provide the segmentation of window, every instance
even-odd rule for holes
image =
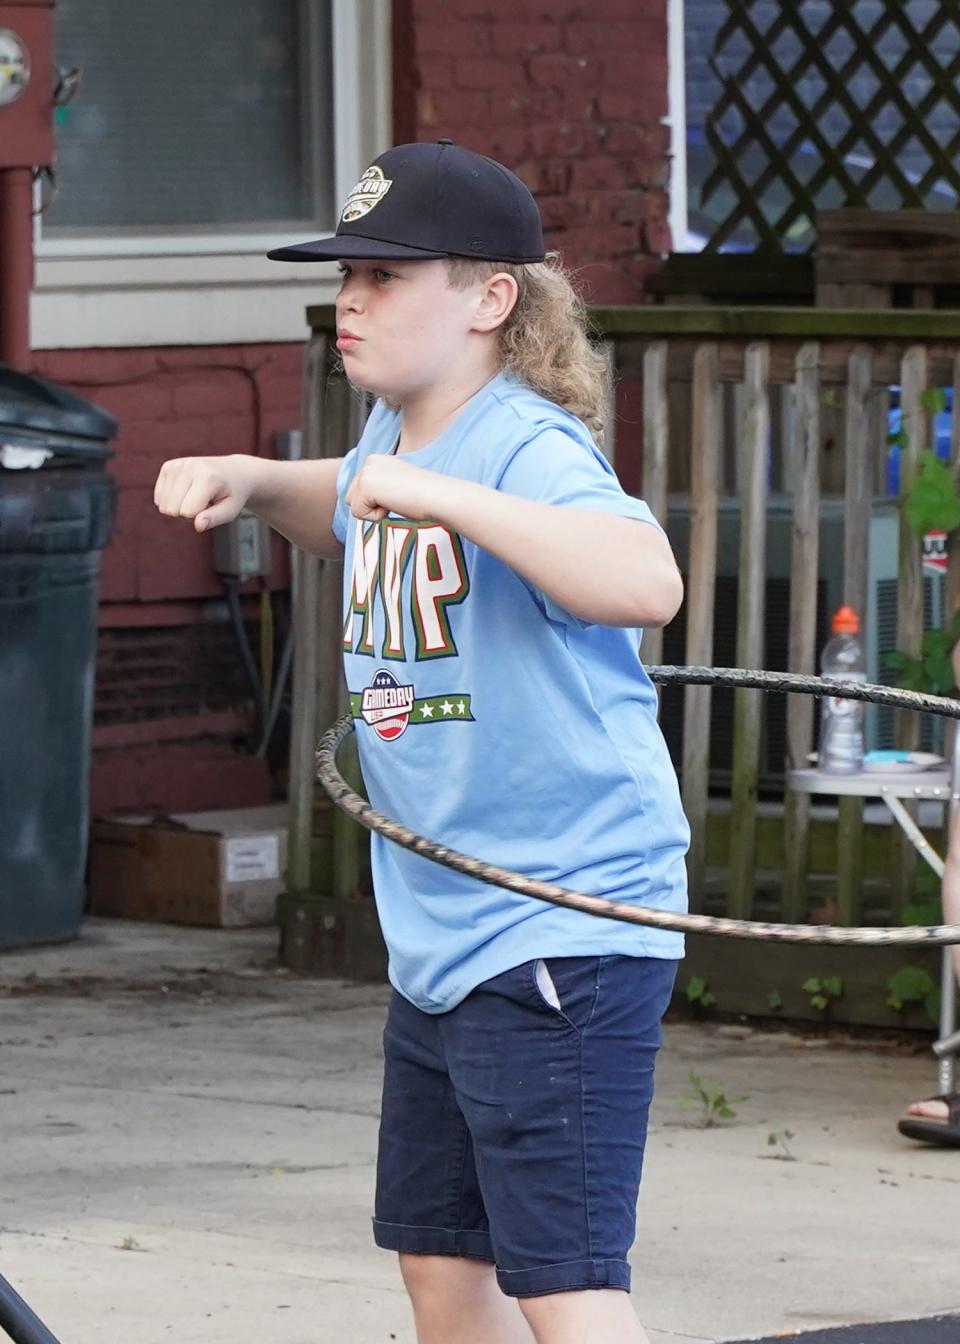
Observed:
[[[57,62],[61,67],[80,66],[84,73],[77,97],[61,114],[56,132],[58,193],[45,219],[47,236],[184,232],[209,229],[238,233],[261,227],[327,225],[333,217],[330,5],[319,0],[163,0],[58,0],[55,22]]]
[[[269,248],[333,232],[339,205],[371,159],[391,144],[390,0],[128,0],[58,0],[55,16],[56,58],[60,67],[83,66],[83,78],[74,101],[57,116],[57,190],[37,221],[37,285],[32,300],[32,344],[36,349],[293,340],[304,337],[304,305],[331,300],[337,285],[331,268],[267,261]]]

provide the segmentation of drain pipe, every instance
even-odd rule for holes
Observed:
[[[29,363],[30,347],[29,305],[33,279],[32,212],[33,176],[30,168],[0,168],[0,362],[24,370]]]

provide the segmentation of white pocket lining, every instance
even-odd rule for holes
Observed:
[[[562,1008],[555,985],[550,974],[548,966],[543,959],[537,959],[535,967],[535,976],[537,988],[547,1004],[560,1013]]]

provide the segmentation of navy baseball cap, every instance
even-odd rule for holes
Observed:
[[[433,260],[453,256],[517,263],[544,261],[545,251],[540,214],[534,198],[519,178],[499,163],[444,139],[434,143],[412,143],[388,149],[367,169],[347,199],[334,237],[274,249],[267,254],[270,259],[300,262],[345,259],[393,260]]]

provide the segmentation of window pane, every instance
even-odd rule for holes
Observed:
[[[44,218],[47,231],[76,230],[155,232],[244,229],[265,224],[328,223],[333,214],[329,3],[312,0],[129,0],[58,0],[55,12],[57,64],[83,66],[83,81],[57,132],[59,196]],[[308,15],[320,11],[312,34]]]

